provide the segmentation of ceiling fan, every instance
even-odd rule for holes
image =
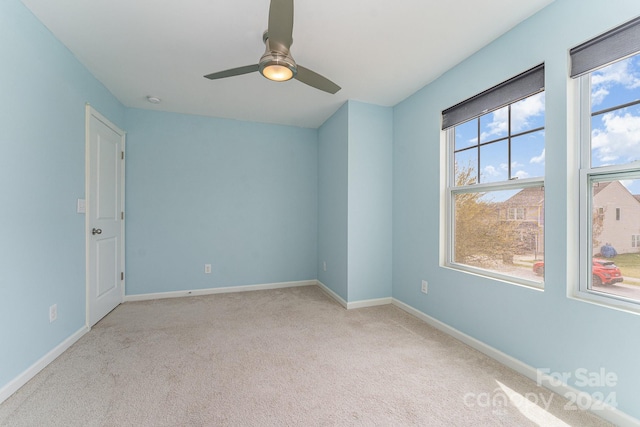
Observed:
[[[293,78],[317,89],[333,94],[339,91],[341,87],[319,74],[296,63],[290,53],[290,48],[293,41],[292,37],[293,25],[293,0],[271,0],[269,12],[268,28],[263,35],[263,39],[266,49],[258,64],[245,66],[226,70],[203,76],[212,80],[246,74],[258,71],[267,79],[275,81],[287,81]]]

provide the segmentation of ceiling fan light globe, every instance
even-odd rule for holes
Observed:
[[[260,60],[259,65],[259,71],[267,79],[280,82],[289,80],[296,76],[297,70],[296,65],[290,55],[285,55],[281,53],[267,50]]]
[[[274,64],[272,65],[267,65],[262,71],[263,76],[270,80],[280,82],[290,80],[293,76],[293,71],[289,68],[283,65]]]

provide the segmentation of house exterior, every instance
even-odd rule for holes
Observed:
[[[618,181],[594,183],[593,190],[594,227],[595,232],[593,238],[593,254],[599,253],[602,245],[609,243],[615,249],[618,254],[640,252],[640,195],[633,195]]]
[[[519,242],[518,253],[533,253],[536,258],[544,252],[544,188],[540,187],[533,187],[523,189],[499,205],[499,217],[501,221],[515,222]]]
[[[599,254],[601,247],[607,243],[613,247],[618,254],[640,252],[640,195],[633,195],[618,181],[595,183],[593,189],[594,227],[596,233],[593,237],[593,254]],[[520,245],[519,252],[544,251],[544,188],[535,187],[524,189],[502,203],[499,210],[499,216],[502,221],[514,221],[518,223],[516,229],[519,234]]]

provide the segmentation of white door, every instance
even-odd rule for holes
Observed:
[[[87,268],[87,324],[91,327],[122,302],[124,293],[124,247],[123,243],[124,203],[124,133],[87,104],[86,113],[86,131],[87,171],[86,184]]]

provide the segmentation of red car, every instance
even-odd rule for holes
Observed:
[[[615,265],[613,261],[597,258],[593,258],[592,271],[592,285],[598,286],[601,285],[610,285],[610,284],[622,282],[623,278],[619,268]],[[533,272],[540,276],[544,275],[544,261],[540,261],[533,264]]]

